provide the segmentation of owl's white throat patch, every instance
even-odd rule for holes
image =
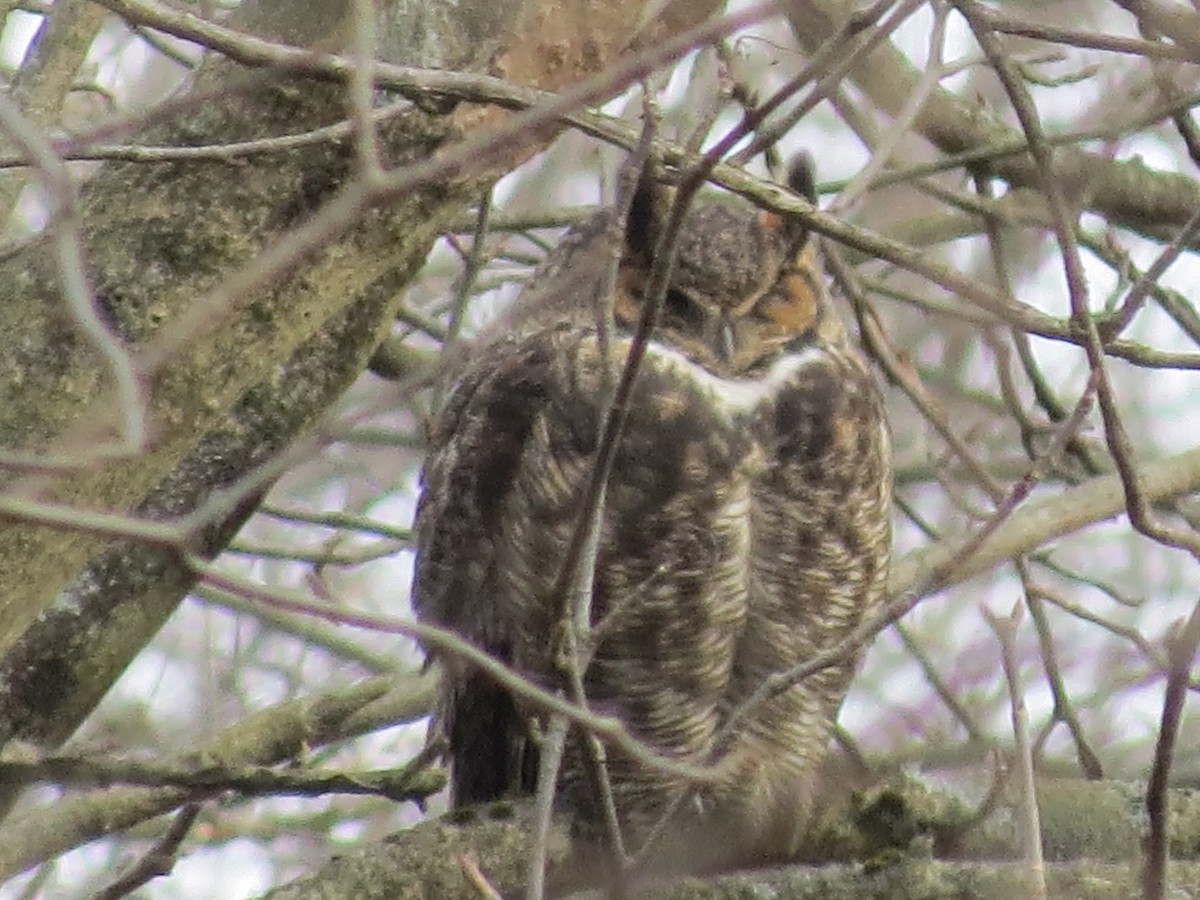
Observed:
[[[774,361],[766,372],[756,377],[744,378],[726,378],[715,374],[677,350],[652,339],[647,346],[647,360],[672,369],[712,396],[716,401],[714,405],[730,416],[743,415],[753,412],[766,400],[772,397],[800,371],[807,366],[818,364],[828,356],[820,347],[808,346],[796,352],[782,355]]]

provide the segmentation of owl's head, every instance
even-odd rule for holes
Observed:
[[[678,241],[675,267],[659,318],[655,339],[674,346],[714,373],[728,377],[751,377],[768,366],[779,354],[809,342],[838,339],[842,327],[830,308],[821,268],[807,229],[801,221],[739,203],[706,198],[697,200],[688,211]],[[631,205],[614,315],[618,325],[633,329],[641,316],[655,247],[670,199],[670,193],[644,177]],[[790,164],[788,187],[815,203],[815,191],[810,160],[804,155]]]

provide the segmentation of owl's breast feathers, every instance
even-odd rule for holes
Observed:
[[[636,735],[668,755],[709,763],[717,751],[729,754],[730,783],[713,790],[709,802],[727,807],[722,817],[759,843],[789,844],[851,671],[850,664],[817,675],[751,713],[732,740],[715,747],[719,727],[768,674],[789,668],[837,640],[873,609],[881,596],[889,553],[887,437],[876,387],[857,357],[811,345],[780,355],[755,378],[723,379],[674,349],[653,341],[641,368],[609,482],[595,571],[593,611],[605,634],[584,681],[592,708],[620,716]],[[587,328],[561,325],[480,348],[434,425],[418,517],[415,604],[423,619],[454,629],[544,686],[557,686],[552,654],[561,599],[553,595],[597,447],[603,372],[595,335]],[[439,715],[451,747],[454,803],[470,803],[534,790],[537,714],[455,660],[447,660],[450,687]],[[620,754],[609,754],[609,769],[621,813],[632,830],[654,821],[673,786]],[[560,799],[588,822],[601,818],[578,752],[567,756]],[[611,352],[622,359],[628,343],[615,341]]]
[[[814,773],[852,674],[853,661],[823,670],[743,715],[727,735],[721,729],[768,676],[795,667],[846,635],[881,602],[889,553],[891,476],[887,431],[876,385],[833,314],[803,225],[749,210],[701,203],[684,222],[676,270],[637,378],[607,484],[593,578],[592,614],[599,640],[583,681],[591,708],[620,717],[632,733],[665,755],[717,766],[721,776],[686,805],[684,833],[700,833],[707,853],[723,845],[730,863],[786,854],[804,824]],[[557,586],[598,448],[603,407],[644,307],[656,218],[652,191],[639,187],[631,209],[619,271],[609,280],[613,252],[603,222],[574,236],[550,261],[499,332],[474,349],[433,424],[418,515],[414,605],[423,620],[453,629],[545,688],[561,687],[555,655],[564,602]],[[534,791],[542,715],[460,660],[449,658],[438,723],[450,747],[453,804],[463,804]],[[606,764],[624,834],[631,849],[678,795],[681,785],[610,748]],[[597,830],[603,817],[577,741],[566,754],[557,797],[585,832]],[[613,331],[608,341],[597,340],[598,307],[611,302]],[[811,174],[794,167],[792,187],[812,197]]]

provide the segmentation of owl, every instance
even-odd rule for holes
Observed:
[[[634,384],[606,485],[591,576],[592,652],[582,678],[589,709],[620,718],[630,733],[665,757],[711,768],[712,777],[690,784],[607,747],[604,761],[623,838],[632,853],[670,809],[675,817],[651,855],[665,869],[694,871],[779,860],[793,850],[812,805],[813,780],[854,668],[853,659],[819,672],[729,721],[765,678],[801,663],[841,640],[882,603],[890,546],[891,461],[880,392],[830,304],[813,244],[803,223],[714,195],[692,204],[680,231],[673,274]],[[565,600],[562,571],[598,451],[608,404],[645,307],[647,283],[668,193],[644,175],[618,239],[613,211],[567,237],[504,319],[468,351],[432,423],[416,523],[415,610],[424,622],[452,629],[542,688],[565,691],[560,641]],[[533,793],[547,716],[463,660],[446,656],[443,694],[434,724],[448,746],[453,806]],[[581,734],[568,741],[556,799],[583,838],[599,835],[604,816]],[[789,174],[789,187],[813,198],[811,171],[803,160]]]

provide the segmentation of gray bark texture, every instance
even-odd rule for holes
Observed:
[[[156,519],[184,514],[278,454],[352,382],[386,329],[405,279],[421,265],[443,217],[463,201],[462,187],[440,187],[415,193],[398,208],[374,211],[293,277],[254,293],[154,370],[145,390],[152,431],[147,452],[102,464],[54,482],[40,497]],[[330,198],[351,174],[351,145],[347,142],[254,159],[235,166],[212,163],[110,163],[84,187],[80,206],[89,273],[103,315],[117,333],[138,347],[165,333],[202,296]],[[12,520],[0,532],[0,650],[0,735],[54,745],[68,736],[170,614],[195,578],[174,549]],[[62,313],[61,289],[49,253],[15,258],[4,264],[0,325],[8,336],[0,352],[0,370],[21,374],[0,384],[0,432],[7,447],[31,452],[65,450],[112,437],[117,412],[102,362]],[[329,124],[344,116],[345,87],[253,73],[217,58],[199,76],[197,92],[240,83],[241,89],[190,107],[179,119],[145,134],[146,143],[218,143],[275,135]],[[430,154],[451,133],[447,122],[416,109],[389,125],[382,139],[395,165]],[[196,536],[196,551],[215,553],[254,506],[255,490]],[[331,27],[325,12],[336,4],[292,4],[293,39],[313,43]]]

